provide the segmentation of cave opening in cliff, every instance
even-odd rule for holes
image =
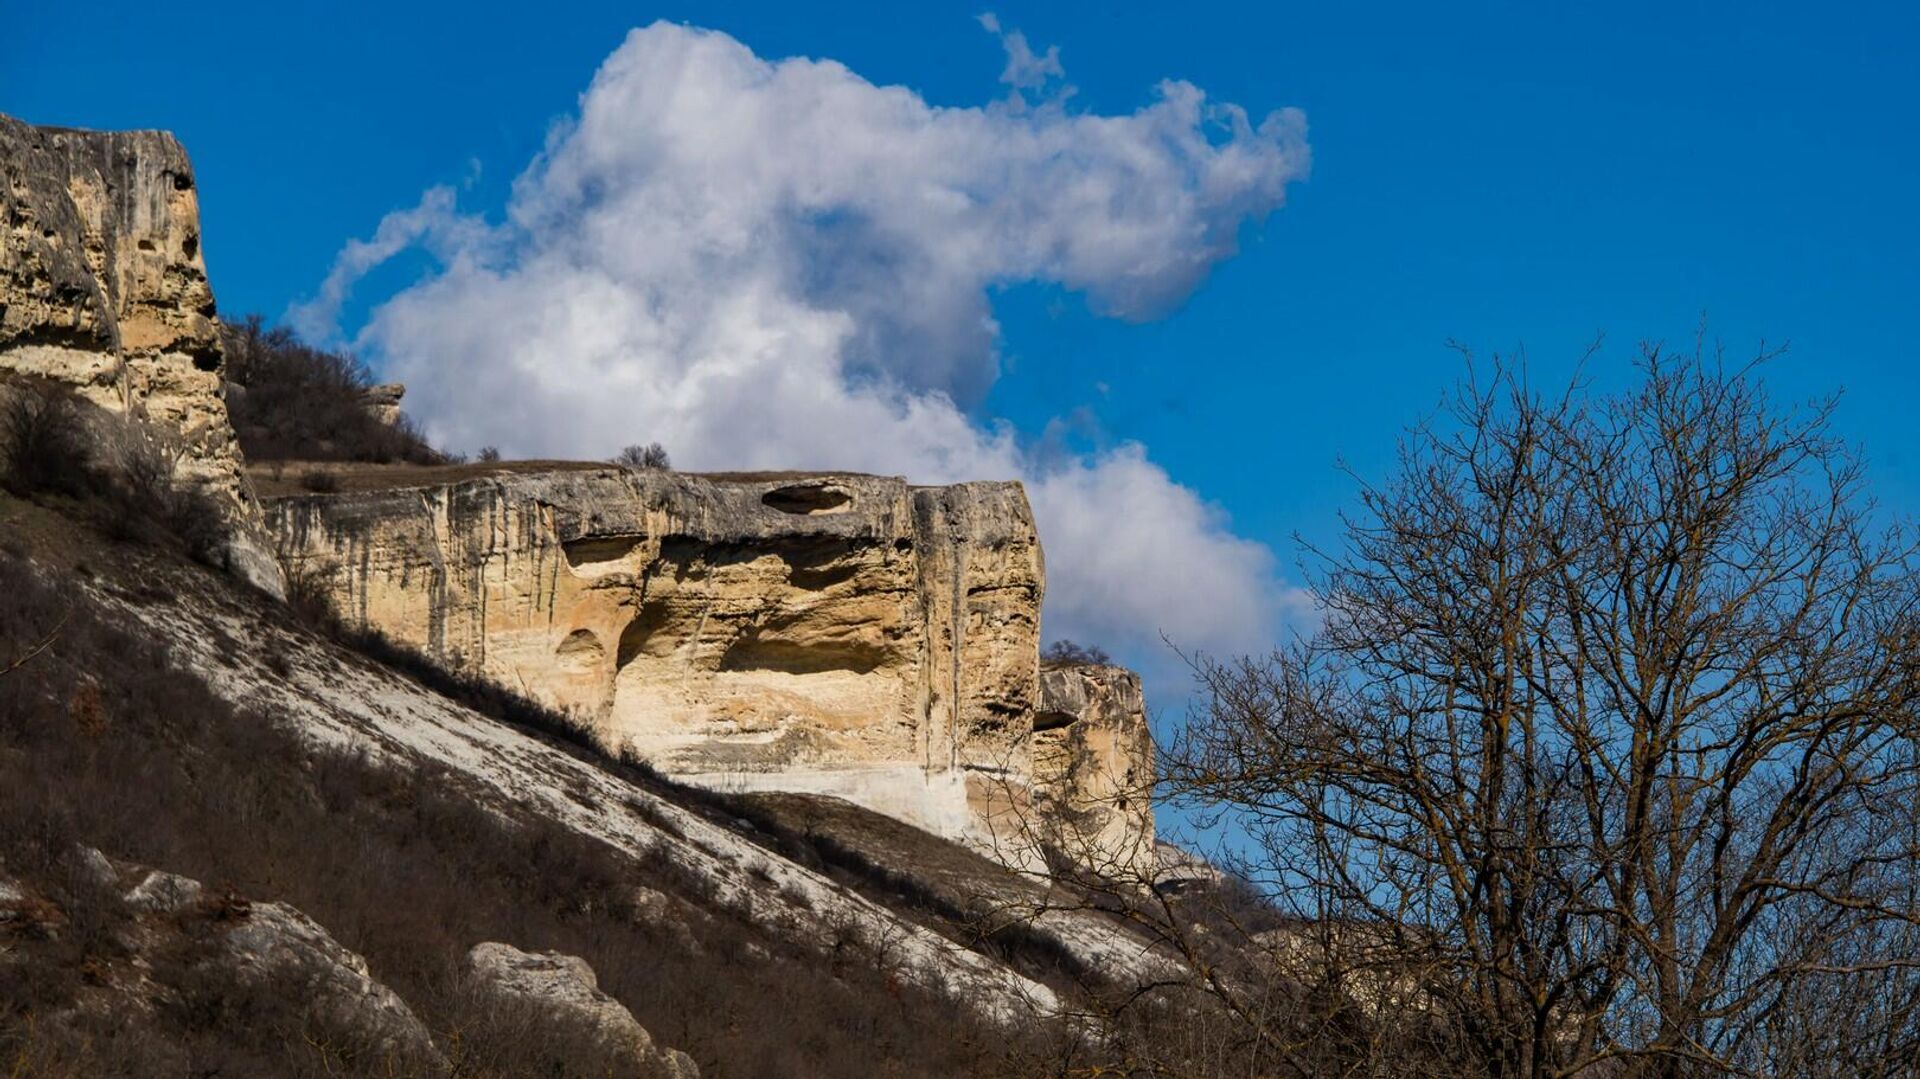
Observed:
[[[1061,711],[1035,711],[1033,719],[1033,731],[1038,732],[1061,729],[1070,726],[1079,720],[1080,716],[1073,713]]]
[[[844,511],[852,500],[852,494],[840,487],[824,484],[803,484],[787,486],[768,491],[760,498],[763,504],[780,512],[797,515],[811,515]]]

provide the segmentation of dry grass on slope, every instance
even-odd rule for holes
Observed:
[[[356,1057],[351,1046],[309,1044],[294,993],[209,1012],[156,1011],[139,1022],[114,1014],[108,1026],[54,1022],[121,964],[112,902],[75,885],[61,866],[77,843],[197,878],[235,896],[284,900],[304,910],[367,961],[446,1044],[488,1045],[483,1019],[472,1011],[460,967],[467,948],[485,939],[582,956],[660,1042],[687,1050],[710,1076],[955,1075],[1008,1073],[1020,1045],[970,1018],[967,1009],[901,981],[869,955],[822,963],[819,942],[784,938],[738,916],[667,860],[643,860],[536,816],[504,817],[475,803],[455,777],[431,768],[400,768],[360,754],[318,748],[270,717],[234,708],[167,650],[94,605],[81,584],[145,604],[169,604],[168,576],[142,572],[144,553],[111,544],[35,506],[0,501],[0,522],[15,549],[0,556],[0,671],[0,728],[0,864],[56,904],[73,930],[53,939],[15,933],[0,971],[0,1059],[16,1074],[389,1074],[388,1063]],[[534,1059],[555,1045],[496,1044],[485,1059],[467,1060],[457,1075],[600,1075],[592,1062]]]

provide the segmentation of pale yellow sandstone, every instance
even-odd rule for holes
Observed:
[[[609,751],[631,750],[667,772],[714,787],[826,792],[1006,855],[1031,848],[1039,696],[1038,623],[1045,582],[1041,548],[1024,492],[1016,482],[914,487],[897,478],[847,474],[710,476],[611,467],[527,472],[506,469],[456,482],[269,499],[266,517],[290,564],[350,619],[578,716]],[[1151,768],[1137,684],[1114,672],[1114,689],[1056,705],[1088,707],[1091,755],[1050,757],[1048,806],[1081,808],[1118,788],[1080,767],[1114,768],[1141,779]],[[1126,826],[1151,828],[1151,815],[1133,810],[1105,819],[1096,830],[1105,851],[1133,842],[1113,837]]]

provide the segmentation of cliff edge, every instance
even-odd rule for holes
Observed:
[[[989,482],[918,488],[899,478],[833,473],[713,475],[579,466],[459,474],[442,483],[433,468],[392,473],[389,487],[268,498],[265,518],[295,574],[351,619],[585,719],[609,752],[631,751],[671,775],[721,789],[828,793],[1018,860],[1038,844],[1151,850],[1151,818],[1143,788],[1152,764],[1137,679],[1112,692],[1109,677],[1049,672],[1064,688],[1043,708],[1038,636],[1045,567],[1031,512],[1020,484]],[[1070,842],[1053,834],[1070,805],[1077,823]]]
[[[258,509],[244,481],[241,456],[224,400],[223,358],[203,256],[195,177],[184,149],[166,132],[98,132],[34,126],[0,114],[0,310],[0,372],[66,384],[88,401],[122,416],[144,417],[174,441],[175,474],[218,493],[234,524],[229,566],[253,583],[278,592],[278,571],[262,540]]]

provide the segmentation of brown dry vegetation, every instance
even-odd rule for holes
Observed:
[[[633,761],[607,761],[568,718],[333,621],[294,581],[288,610],[178,561],[184,543],[170,526],[120,533],[115,503],[144,483],[75,441],[13,487],[34,500],[0,497],[0,871],[25,883],[38,904],[31,917],[0,920],[0,1061],[10,1076],[153,1075],[609,1076],[622,1074],[596,1045],[534,1018],[481,1007],[462,973],[466,950],[485,939],[582,956],[661,1044],[689,1051],[707,1075],[1240,1076],[1358,1074],[1382,1040],[1419,1043],[1420,1027],[1358,1014],[1337,987],[1300,983],[1241,950],[1246,928],[1272,922],[1259,897],[1226,889],[1151,900],[1101,881],[1043,883],[1055,903],[1131,919],[1193,961],[1193,974],[1138,988],[1072,959],[1059,943],[973,890],[994,871],[957,847],[845,808],[704,795],[676,788]],[[901,916],[1055,985],[1082,1015],[1071,1023],[1035,1018],[1016,1031],[986,1025],[966,1003],[914,988],[885,948],[854,929],[805,940],[751,923],[664,856],[634,858],[541,818],[496,816],[445,772],[318,749],[270,716],[234,709],[154,641],[120,628],[93,592],[140,604],[174,604],[181,589],[220,589],[251,616],[326,636],[473,709],[541,736],[880,902]],[[244,990],[200,961],[223,923],[263,900],[283,900],[312,916],[404,998],[433,1032],[445,1060],[393,1060],[360,1031],[313,1013],[298,977]],[[127,934],[156,928],[73,867],[80,845],[205,881],[216,900],[161,927],[171,941],[141,974]],[[266,677],[288,673],[286,658],[259,655]],[[35,429],[57,443],[65,434],[57,424]],[[113,993],[145,976],[140,994]]]
[[[0,692],[0,863],[48,897],[72,928],[55,938],[8,939],[17,957],[0,968],[0,1057],[16,1075],[384,1074],[391,1063],[358,1055],[350,1037],[311,1038],[298,993],[233,995],[214,986],[175,986],[187,1003],[116,1032],[46,1021],[88,991],[89,979],[125,957],[113,930],[127,918],[111,895],[87,887],[66,868],[77,843],[193,877],[242,897],[283,899],[305,911],[368,961],[446,1043],[467,1046],[463,1075],[605,1075],[592,1059],[530,1067],[531,1055],[557,1047],[551,1036],[501,1037],[474,1008],[460,971],[466,949],[484,939],[581,955],[661,1043],[689,1051],[708,1075],[990,1075],[1007,1063],[1008,1040],[970,1021],[968,1009],[909,988],[870,955],[824,965],[808,943],[772,938],[732,914],[663,859],[641,863],[540,819],[500,820],[432,769],[395,769],[356,756],[317,751],[268,717],[236,712],[154,645],[113,627],[75,590],[58,588],[16,553],[0,557],[0,670],[15,663]],[[640,910],[637,885],[674,897],[679,915],[663,918]]]

